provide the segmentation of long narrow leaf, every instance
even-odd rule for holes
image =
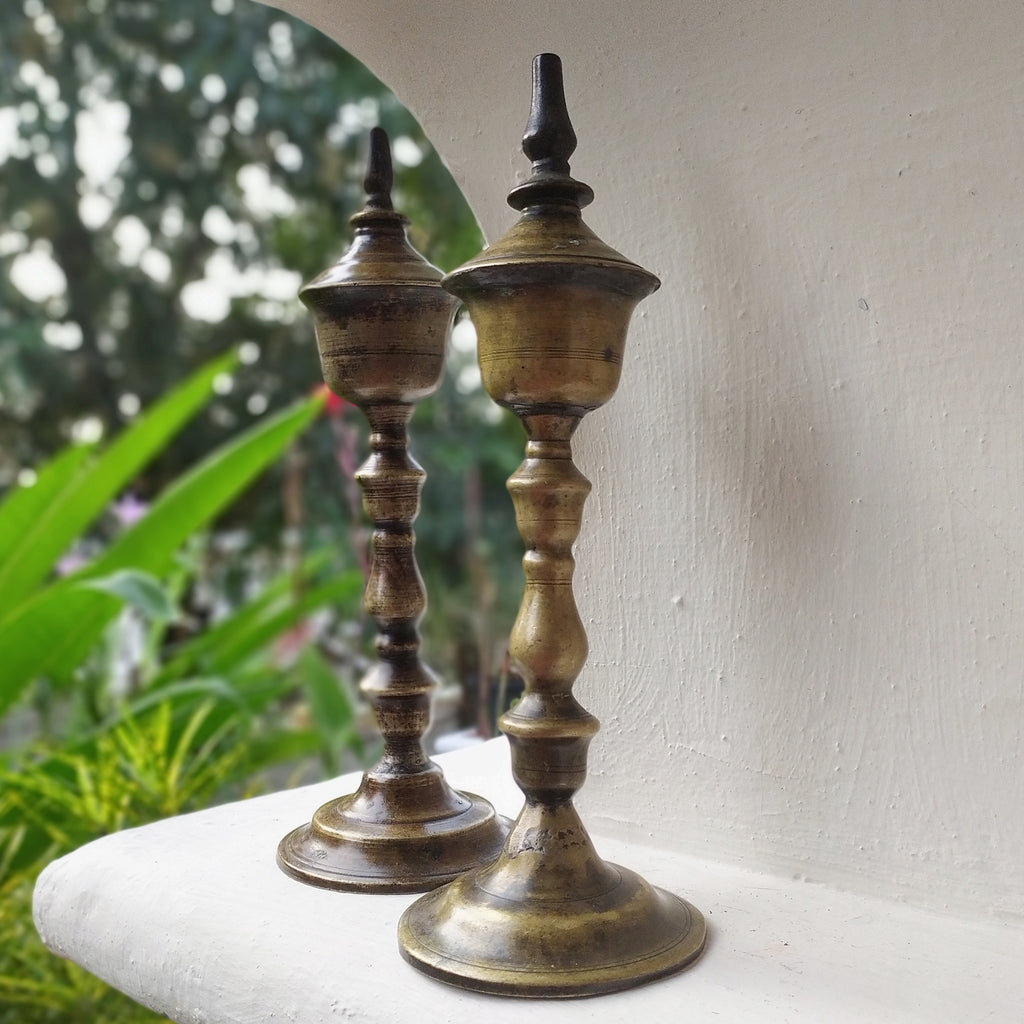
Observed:
[[[355,710],[354,700],[348,688],[336,674],[320,653],[311,647],[304,652],[296,667],[311,708],[314,726],[321,739],[321,754],[328,769],[333,772],[340,770],[340,751],[347,746],[362,746],[354,730]]]
[[[15,614],[0,624],[0,664],[4,665],[0,677],[0,713],[6,710],[22,693],[33,680],[47,671],[64,652],[85,633],[84,624],[99,623],[88,631],[90,645],[98,639],[103,627],[120,610],[121,601],[107,594],[75,588],[62,579],[22,605]]]
[[[80,572],[54,584],[25,603],[0,626],[0,713],[16,700],[33,680],[46,672],[65,677],[79,664],[121,605],[114,597],[80,588],[81,581],[106,575],[127,567],[160,575],[172,561],[175,552],[189,534],[207,523],[238,495],[262,469],[275,460],[302,429],[315,417],[321,405],[320,399],[307,399],[263,421],[220,448],[165,491],[146,516],[112,544],[105,553]]]
[[[226,680],[216,677],[200,677],[185,679],[163,688],[158,692],[151,692],[134,699],[119,712],[103,724],[102,730],[107,731],[126,718],[137,718],[163,704],[169,704],[175,713],[182,709],[189,710],[206,701],[214,700],[232,709],[232,713],[242,713],[247,710],[242,696],[236,687]]]
[[[66,479],[60,491],[52,495],[21,535],[17,545],[0,565],[0,590],[6,607],[11,610],[48,576],[56,561],[135,476],[168,442],[209,399],[214,378],[234,365],[237,356],[231,354],[207,364],[153,406],[130,427],[121,433],[95,462]]]
[[[289,762],[303,762],[320,755],[322,747],[320,736],[312,729],[301,730],[277,730],[268,734],[259,735],[249,740],[247,748],[246,766],[251,776],[269,767],[276,767]]]
[[[223,643],[213,649],[210,667],[213,672],[225,673],[246,660],[296,623],[305,615],[329,603],[351,599],[361,594],[363,587],[362,573],[352,570],[332,580],[313,588],[293,602],[254,624],[250,629],[229,638],[225,637]]]
[[[182,679],[155,691],[148,691],[134,698],[106,720],[90,734],[79,739],[71,748],[77,755],[94,756],[97,740],[126,720],[141,719],[163,705],[169,706],[176,722],[184,721],[201,705],[212,702],[209,722],[216,726],[227,720],[250,717],[260,713],[276,700],[295,688],[295,682],[279,669],[261,669],[240,674],[230,680],[214,677],[195,677]]]
[[[164,668],[147,686],[155,686],[166,677],[180,677],[191,673],[194,666],[202,664],[207,652],[250,628],[257,621],[267,614],[267,610],[287,596],[293,587],[295,576],[291,573],[281,573],[276,576],[255,596],[223,618],[204,628],[201,632],[178,643],[166,658]],[[302,580],[312,579],[318,576],[327,563],[327,552],[316,552],[302,560],[297,572],[298,578]]]
[[[73,579],[95,578],[129,567],[161,576],[171,564],[175,553],[189,535],[209,522],[240,493],[265,468],[276,459],[317,414],[321,404],[320,399],[306,399],[260,422],[210,455],[166,490],[143,519],[122,535],[99,557]],[[80,663],[111,616],[98,607],[94,615],[84,615],[75,628],[64,636],[60,649],[48,661],[47,670],[59,677],[67,676]]]
[[[145,517],[123,534],[98,558],[79,574],[79,578],[104,575],[122,568],[132,567],[159,575],[169,566],[176,551],[190,534],[211,520],[265,468],[278,458],[299,433],[315,418],[323,405],[320,397],[302,400],[263,420],[219,448],[164,491]]]
[[[273,579],[260,593],[223,619],[208,626],[195,635],[176,644],[169,654],[159,672],[146,683],[147,690],[159,689],[169,682],[194,673],[209,661],[210,653],[224,642],[233,642],[235,637],[249,631],[270,613],[270,609],[286,599],[291,583],[287,575],[283,574]]]
[[[291,599],[287,591],[287,576],[277,580],[262,594],[234,614],[187,642],[147,685],[147,691],[158,689],[168,681],[195,672],[225,674],[239,667],[311,612],[330,604],[354,604],[362,592],[363,578],[359,570],[349,570],[332,579],[311,588],[297,598]]]
[[[0,506],[0,566],[5,566],[9,558],[30,536],[37,522],[55,502],[59,502],[61,494],[96,447],[91,444],[70,445],[39,469],[36,481],[30,486],[17,485],[6,494]],[[4,592],[4,606],[13,607],[14,597]],[[0,608],[0,619],[4,614]]]

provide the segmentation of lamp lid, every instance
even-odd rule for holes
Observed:
[[[442,286],[462,298],[490,287],[505,287],[536,281],[583,283],[628,293],[639,299],[659,288],[659,279],[603,242],[582,220],[581,210],[594,199],[592,188],[570,176],[569,158],[576,149],[577,139],[566,108],[561,59],[551,52],[534,57],[531,111],[522,143],[523,152],[532,162],[532,176],[509,192],[508,204],[522,213],[516,224],[502,237],[472,260],[443,277]],[[550,276],[556,267],[560,277]]]
[[[354,238],[349,248],[335,264],[320,274],[302,288],[299,294],[305,305],[316,308],[318,294],[338,288],[416,286],[437,287],[443,274],[412,247],[407,235],[408,218],[394,210],[391,195],[394,177],[389,138],[383,128],[375,127],[370,132],[368,158],[364,186],[367,198],[363,209],[351,217],[349,222],[354,229]]]

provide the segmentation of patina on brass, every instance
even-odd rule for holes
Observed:
[[[373,527],[371,565],[363,603],[378,625],[377,661],[360,686],[372,704],[384,744],[383,757],[364,775],[357,791],[323,805],[308,823],[288,834],[278,846],[278,862],[285,872],[304,882],[327,888],[379,892],[423,892],[495,858],[508,829],[487,801],[449,788],[439,767],[427,758],[421,740],[429,720],[430,693],[437,678],[420,660],[418,624],[427,601],[415,559],[413,526],[425,473],[409,455],[406,428],[416,403],[436,391],[442,375],[446,343],[458,303],[439,286],[441,274],[412,248],[406,236],[407,219],[393,209],[391,200],[392,168],[388,138],[382,129],[373,129],[365,188],[368,194],[365,209],[351,218],[356,238],[341,260],[302,289],[300,297],[313,313],[324,378],[331,390],[358,406],[369,420],[371,456],[356,474]]]
[[[635,305],[659,286],[658,279],[601,242],[582,221],[580,209],[594,197],[589,187],[569,177],[569,158],[577,144],[565,107],[559,58],[546,53],[535,59],[533,105],[522,149],[533,162],[533,177],[512,191],[508,202],[522,214],[510,233],[441,282],[467,303],[478,332],[479,357],[484,384],[493,399],[516,412],[527,430],[526,459],[508,482],[524,544],[525,593],[510,641],[511,658],[526,684],[525,697],[500,720],[511,746],[514,777],[526,802],[497,861],[417,900],[402,917],[398,934],[403,957],[425,973],[463,988],[514,996],[570,997],[619,990],[678,971],[702,953],[706,934],[703,916],[686,901],[599,857],[572,803],[585,779],[587,748],[599,724],[574,698],[571,688],[587,657],[587,638],[572,595],[573,549],[590,484],[572,462],[571,437],[583,415],[606,402],[618,386],[628,322]]]

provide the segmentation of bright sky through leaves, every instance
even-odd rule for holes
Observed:
[[[105,98],[102,78],[100,84],[82,89],[89,104],[76,115],[74,157],[79,173],[79,214],[84,225],[95,230],[107,223],[116,207],[113,199],[124,187],[119,171],[132,150],[128,132],[131,110],[125,101]],[[278,267],[250,263],[242,270],[227,249],[214,254],[205,264],[203,276],[186,284],[180,295],[184,310],[195,320],[218,324],[228,316],[232,297],[259,295],[282,304],[295,298],[302,276]],[[40,303],[62,295],[68,285],[63,271],[44,245],[26,248],[27,236],[6,238],[6,247],[18,253],[11,266],[11,280],[27,299]],[[171,263],[138,217],[126,216],[117,221],[112,233],[118,248],[118,260],[126,266],[138,266],[157,284],[169,280]],[[291,215],[296,209],[295,199],[273,181],[266,165],[247,164],[238,171],[237,178],[247,210],[258,220]],[[66,112],[56,81],[33,61],[24,62],[19,75],[26,84],[34,87],[40,103],[46,105],[48,114]],[[368,98],[340,107],[336,129],[345,137],[375,125],[380,110],[375,100]],[[3,106],[0,110],[0,167],[26,143],[19,136],[19,124],[26,115],[38,112]],[[239,227],[221,206],[211,205],[202,218],[203,233],[222,247],[239,240]],[[401,166],[416,167],[423,161],[424,151],[415,140],[403,134],[394,140],[394,158]],[[273,158],[284,170],[297,170],[302,164],[302,151],[283,136],[274,145]],[[234,129],[251,132],[260,107],[252,97],[241,97],[235,108]],[[227,88],[223,78],[211,72],[201,79],[198,90],[208,103],[223,101]],[[286,60],[291,54],[291,30],[284,22],[273,25],[270,37],[272,51]],[[169,92],[178,92],[186,84],[181,68],[168,62],[159,68],[158,79]]]

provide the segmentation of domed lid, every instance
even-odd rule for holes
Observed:
[[[367,197],[364,209],[351,217],[350,223],[356,232],[352,244],[337,262],[303,287],[299,293],[303,303],[312,308],[316,307],[319,293],[329,292],[335,288],[417,286],[436,287],[442,278],[441,272],[422,257],[408,241],[406,230],[409,220],[394,210],[391,197],[393,170],[388,135],[382,128],[376,127],[370,131],[368,164],[364,184]]]
[[[523,215],[504,236],[473,259],[444,277],[441,284],[458,297],[478,296],[489,287],[508,287],[520,283],[585,283],[642,297],[659,288],[659,279],[600,240],[582,220],[581,209],[593,200],[593,189],[570,176],[569,158],[578,144],[566,107],[560,57],[547,52],[534,58],[532,107],[522,143],[523,153],[533,161],[531,178],[511,190],[507,203]]]

